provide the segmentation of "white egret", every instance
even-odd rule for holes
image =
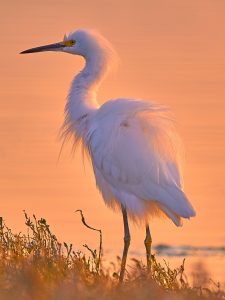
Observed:
[[[167,216],[178,226],[182,225],[182,218],[189,218],[195,216],[195,211],[183,191],[182,186],[181,165],[180,161],[181,155],[179,139],[170,116],[168,109],[153,102],[140,100],[122,98],[111,100],[100,106],[97,100],[97,92],[101,82],[110,68],[115,53],[109,42],[95,31],[82,29],[71,33],[61,42],[26,50],[20,53],[30,53],[46,51],[59,51],[82,56],[85,60],[85,65],[82,71],[73,79],[65,108],[64,137],[74,136],[75,142],[82,141],[84,147],[88,150],[92,163],[97,185],[107,206],[114,208],[119,207],[122,211],[124,227],[124,247],[121,265],[120,281],[123,281],[128,250],[130,243],[130,234],[128,222],[128,216],[137,221],[144,221],[146,228],[146,234],[145,243],[148,269],[150,269],[151,259],[151,236],[148,221],[151,216],[161,214]]]

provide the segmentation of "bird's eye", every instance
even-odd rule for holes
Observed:
[[[68,40],[63,42],[66,47],[71,47],[75,44],[75,40]]]

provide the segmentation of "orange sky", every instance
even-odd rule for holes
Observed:
[[[77,209],[83,209],[90,224],[104,230],[105,248],[122,248],[122,220],[120,214],[115,214],[106,208],[96,188],[91,169],[87,161],[84,171],[80,153],[71,159],[69,146],[63,151],[60,161],[57,161],[61,143],[56,138],[63,119],[63,112],[67,91],[72,77],[82,66],[81,58],[59,53],[45,53],[22,56],[18,54],[21,50],[40,45],[60,41],[66,32],[79,28],[96,28],[106,36],[114,45],[120,57],[121,61],[118,71],[107,79],[100,90],[99,97],[101,103],[111,98],[122,97],[134,97],[154,100],[171,107],[175,114],[186,148],[185,189],[197,212],[197,218],[185,223],[183,229],[178,229],[169,221],[156,220],[151,225],[154,243],[209,245],[225,245],[224,197],[225,193],[225,137],[225,1],[210,0],[109,1],[69,1],[48,0],[30,1],[19,1],[5,1],[1,4],[0,19],[1,44],[0,51],[0,197],[0,215],[6,219],[9,225],[18,230],[23,228],[22,210],[47,218],[55,232],[63,239],[78,245],[95,239],[95,234],[84,229],[80,223],[79,217],[73,213]],[[144,232],[132,226],[133,239],[131,249],[142,248]]]

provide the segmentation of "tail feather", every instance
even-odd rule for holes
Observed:
[[[194,209],[186,196],[183,191],[179,189],[176,187],[167,187],[166,190],[166,196],[164,193],[157,203],[158,205],[165,214],[172,220],[174,224],[178,226],[182,226],[182,218],[187,218],[194,217],[196,214]]]
[[[182,218],[178,215],[173,212],[165,206],[162,204],[158,204],[158,205],[162,211],[166,214],[167,217],[171,219],[176,226],[181,227],[183,224]]]
[[[196,213],[193,207],[190,202],[186,196],[183,191],[174,186],[171,186],[166,189],[169,194],[175,201],[171,202],[168,201],[166,205],[168,208],[180,216],[184,218],[188,218],[193,217],[197,214]]]
[[[181,217],[186,218],[194,217],[195,215],[195,211],[188,199],[184,193],[181,189],[173,185],[162,185],[160,186],[151,182],[147,185],[146,183],[145,190],[145,194],[143,198],[146,199],[151,199],[155,200],[158,205],[162,205],[168,209],[173,213]]]

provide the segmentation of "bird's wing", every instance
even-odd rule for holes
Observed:
[[[87,141],[94,168],[97,168],[106,181],[115,189],[134,195],[139,199],[156,201],[164,209],[183,217],[189,217],[194,215],[194,210],[186,197],[182,191],[181,174],[180,149],[180,142],[175,130],[173,122],[170,117],[167,109],[151,102],[146,101],[122,99],[117,99],[108,102],[101,106],[94,117],[87,137]]]

